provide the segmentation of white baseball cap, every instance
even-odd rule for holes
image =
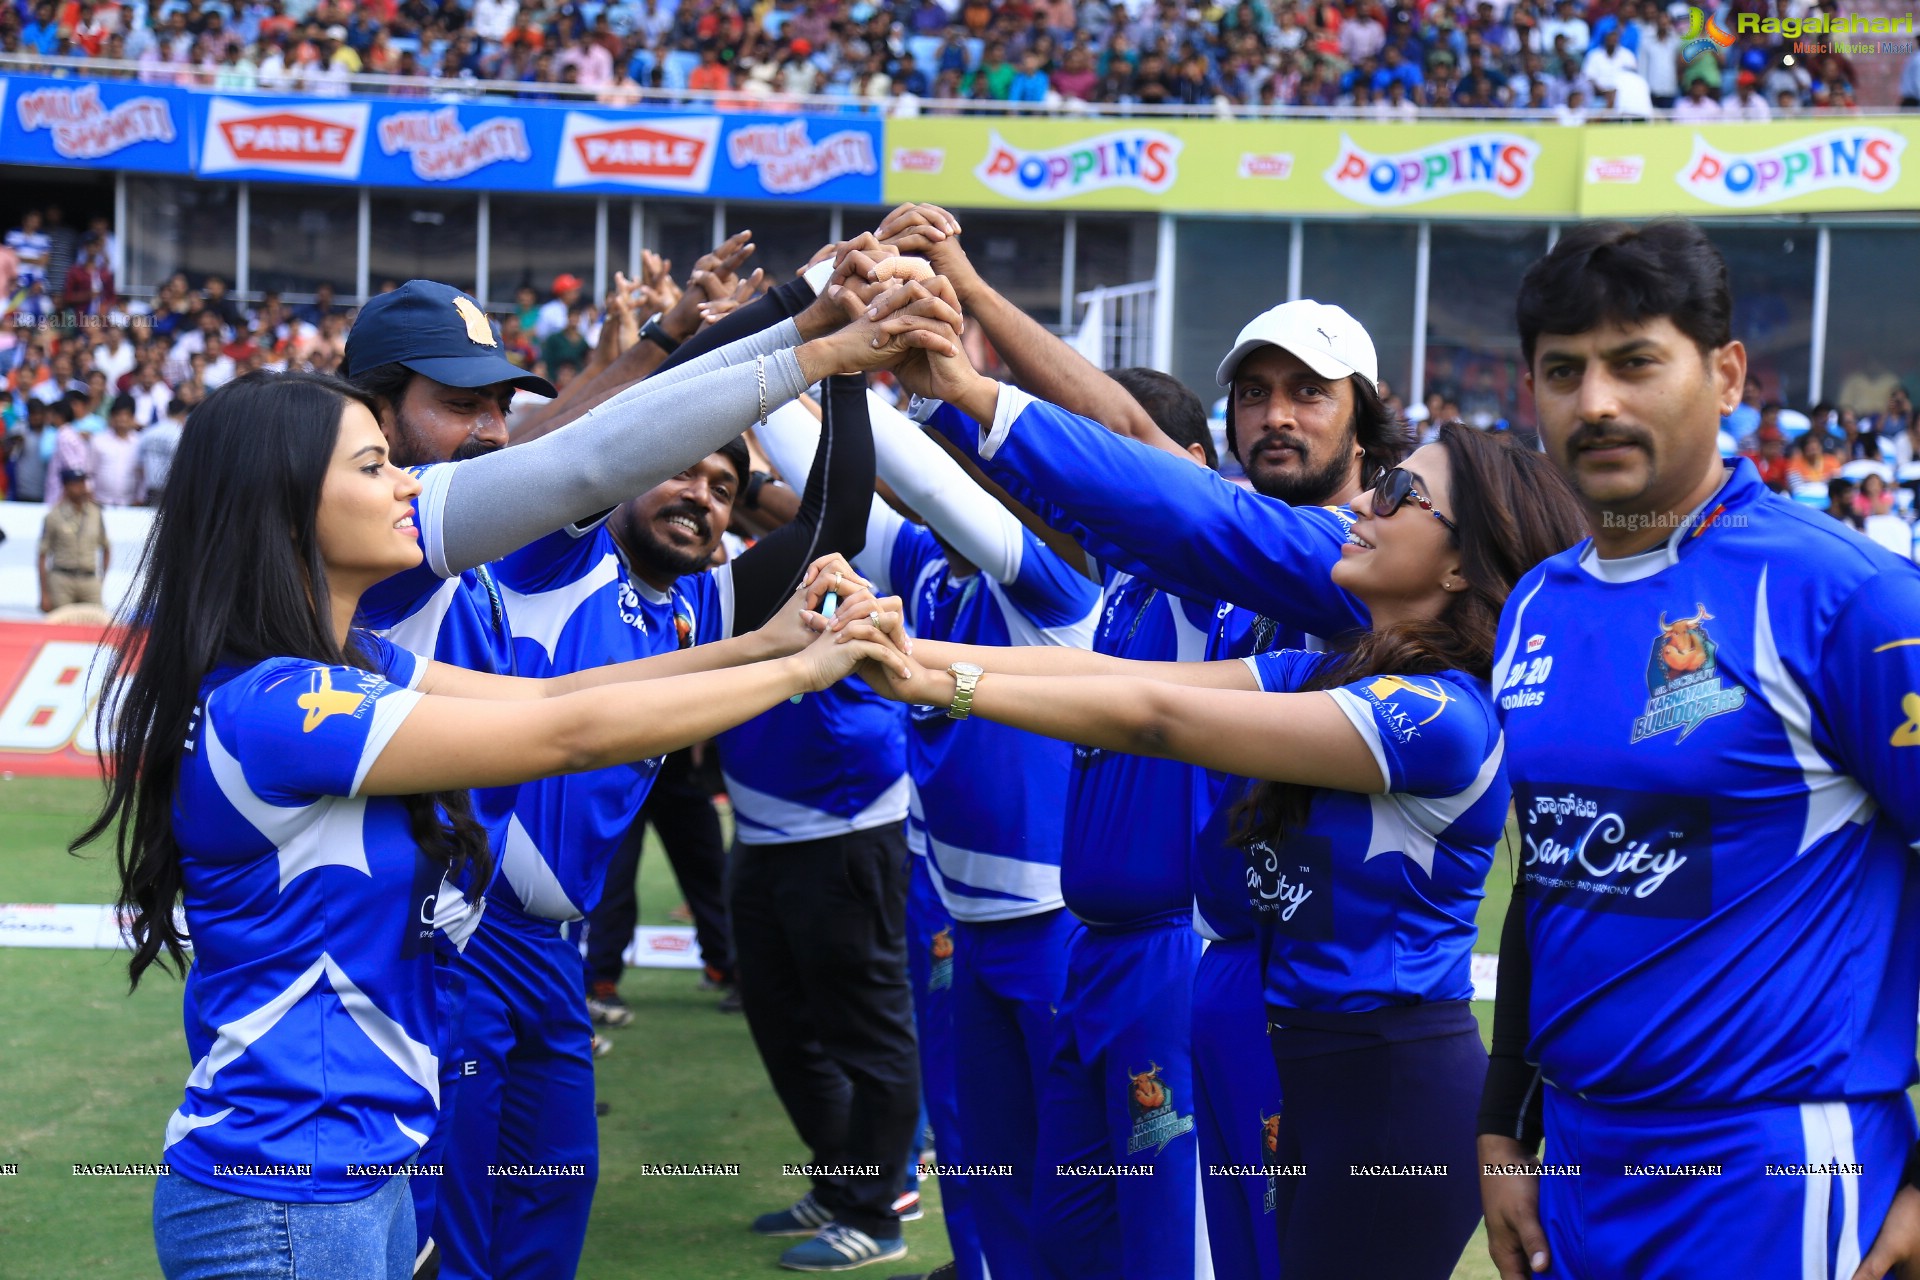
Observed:
[[[1240,332],[1236,344],[1221,363],[1216,376],[1220,386],[1228,386],[1234,371],[1245,357],[1258,347],[1273,345],[1294,354],[1322,377],[1338,379],[1358,374],[1378,386],[1378,362],[1374,343],[1364,327],[1341,307],[1301,298],[1275,307],[1254,318]]]

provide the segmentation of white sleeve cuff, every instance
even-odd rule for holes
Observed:
[[[1003,383],[1000,388],[993,421],[990,427],[984,427],[979,449],[982,459],[991,459],[1010,435],[1014,421],[1037,399],[1011,384]]]
[[[358,797],[367,775],[405,719],[421,701],[422,695],[409,689],[385,694],[378,699],[373,710],[369,734],[364,745],[348,798]]]
[[[1327,692],[1365,742],[1380,771],[1384,789],[1392,790],[1393,775],[1388,763],[1379,733],[1378,723],[1371,708],[1356,695],[1344,688],[1337,688]]]
[[[434,574],[442,579],[456,576],[448,567],[444,537],[444,520],[447,495],[458,463],[428,466],[418,474],[423,487],[415,502],[427,564]]]

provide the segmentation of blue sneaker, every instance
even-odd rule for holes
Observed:
[[[775,1237],[813,1235],[831,1223],[832,1215],[818,1204],[810,1191],[789,1208],[759,1216],[752,1224],[752,1229],[756,1234]]]
[[[811,1240],[784,1251],[779,1264],[787,1269],[805,1272],[834,1272],[851,1270],[874,1263],[901,1259],[907,1254],[907,1246],[902,1236],[886,1240],[876,1240],[860,1230],[835,1222],[823,1228]]]

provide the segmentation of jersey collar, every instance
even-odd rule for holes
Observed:
[[[1633,556],[1602,560],[1590,540],[1581,552],[1578,564],[1589,576],[1615,584],[1646,579],[1674,565],[1726,514],[1744,508],[1768,493],[1751,461],[1742,456],[1725,464],[1726,478],[1718,489],[1680,521],[1665,543]]]

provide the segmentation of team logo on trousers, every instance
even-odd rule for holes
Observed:
[[[1682,742],[1705,719],[1736,710],[1744,705],[1746,690],[1738,685],[1726,688],[1717,668],[1718,646],[1704,624],[1715,619],[1704,604],[1696,603],[1696,614],[1671,621],[1661,612],[1658,635],[1652,642],[1646,673],[1649,695],[1643,714],[1635,719],[1631,737],[1632,743],[1678,728]]]
[[[930,939],[929,950],[932,962],[928,986],[930,992],[951,988],[954,948],[950,925],[935,932]]]
[[[1279,1164],[1279,1143],[1281,1116],[1279,1111],[1270,1116],[1261,1116],[1263,1162],[1271,1169]],[[1263,1213],[1271,1214],[1277,1211],[1277,1187],[1275,1175],[1268,1173],[1263,1201]]]
[[[1133,1124],[1127,1150],[1129,1155],[1151,1148],[1156,1156],[1173,1140],[1194,1130],[1194,1120],[1191,1115],[1183,1117],[1177,1113],[1173,1092],[1161,1075],[1162,1068],[1156,1063],[1150,1062],[1148,1071],[1129,1073],[1128,1105]]]

